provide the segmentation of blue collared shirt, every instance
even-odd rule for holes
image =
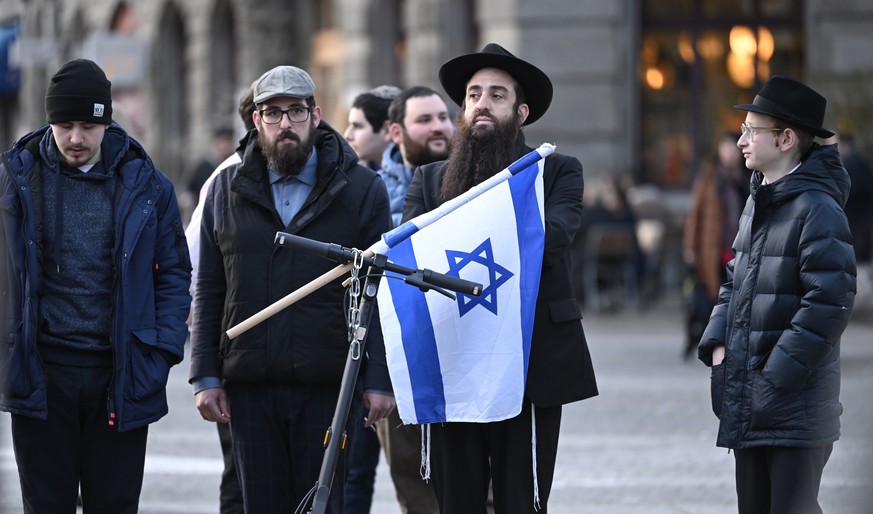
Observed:
[[[288,226],[293,218],[303,205],[310,193],[316,182],[317,153],[314,147],[310,156],[302,171],[297,176],[281,176],[273,170],[268,171],[269,180],[275,206],[285,226]]]

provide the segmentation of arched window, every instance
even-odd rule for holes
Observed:
[[[187,37],[181,14],[174,2],[168,2],[164,7],[160,17],[159,27],[151,55],[151,112],[154,118],[151,124],[151,154],[158,167],[174,180],[178,179],[186,168],[188,156],[185,151],[188,130],[187,85]]]
[[[212,100],[209,121],[212,127],[235,126],[237,115],[236,111],[238,91],[245,84],[241,84],[238,75],[236,60],[236,50],[235,17],[230,0],[218,0],[215,4],[210,18],[209,33],[210,60],[209,65],[209,96]]]

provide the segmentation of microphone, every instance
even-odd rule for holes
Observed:
[[[325,243],[307,238],[279,231],[274,238],[274,243],[280,246],[285,246],[300,251],[320,256],[337,262],[346,263],[350,262],[353,258],[351,250],[345,248],[339,245],[332,243]]]
[[[422,275],[424,280],[429,283],[442,288],[471,296],[479,296],[482,291],[482,285],[460,278],[444,274],[427,269],[422,269]]]
[[[416,275],[426,284],[472,296],[479,296],[483,290],[483,285],[460,278],[451,276],[428,269],[414,270],[397,265],[389,261],[385,261],[377,265],[387,270],[405,275],[415,282]],[[280,231],[275,234],[274,243],[280,246],[284,246],[300,251],[320,256],[344,264],[351,262],[354,258],[353,250],[334,243],[326,243]]]

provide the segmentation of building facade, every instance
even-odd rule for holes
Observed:
[[[357,93],[381,84],[439,86],[437,71],[444,61],[494,41],[542,68],[553,80],[555,93],[550,112],[525,131],[530,145],[553,141],[561,152],[579,156],[588,174],[623,175],[670,190],[686,191],[699,161],[711,151],[719,132],[739,125],[729,106],[747,101],[771,73],[791,74],[809,82],[829,97],[829,125],[854,131],[863,148],[873,151],[873,52],[873,4],[865,0],[750,0],[723,2],[709,0],[320,0],[0,0],[0,72],[0,131],[4,149],[19,136],[44,122],[43,99],[49,77],[63,62],[76,57],[90,57],[103,66],[113,83],[116,118],[147,147],[159,167],[180,184],[207,147],[215,126],[239,125],[236,112],[237,98],[261,73],[278,64],[293,64],[308,70],[318,86],[317,99],[331,125],[344,130],[348,105]]]

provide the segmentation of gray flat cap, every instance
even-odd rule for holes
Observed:
[[[262,75],[254,84],[254,96],[253,100],[256,105],[276,97],[308,98],[315,95],[315,86],[310,76],[302,69],[292,66],[277,66]]]

